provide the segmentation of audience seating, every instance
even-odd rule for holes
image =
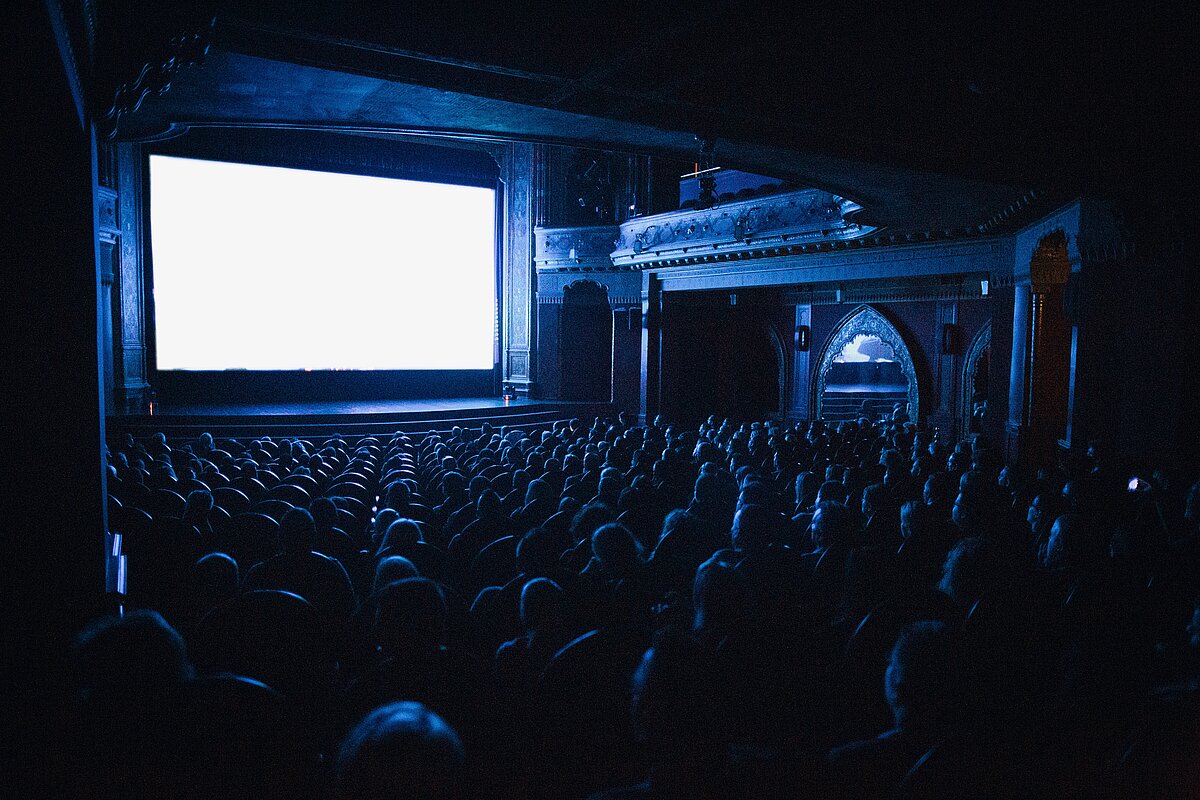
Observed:
[[[947,443],[898,414],[860,418],[832,423],[733,422],[711,418],[694,430],[617,418],[377,436],[128,439],[111,447],[109,525],[123,536],[129,580],[122,616],[105,615],[81,633],[58,680],[63,785],[96,797],[367,798],[422,782],[419,796],[511,798],[731,798],[1188,797],[1196,764],[1184,752],[1200,733],[1200,486],[1191,475],[1129,493],[1123,466],[1095,457],[1020,480],[982,437]],[[1061,514],[1035,522],[1034,499],[1062,496]],[[268,565],[284,588],[259,588]]]

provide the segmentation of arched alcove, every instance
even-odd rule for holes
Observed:
[[[960,406],[962,410],[962,431],[966,434],[982,432],[983,416],[986,412],[991,370],[991,325],[989,321],[972,339],[965,356],[961,383],[962,399]]]
[[[595,400],[610,401],[612,394],[612,369],[613,319],[606,287],[594,281],[580,280],[564,286],[559,330],[560,342],[560,365],[561,397],[565,400]]]
[[[784,358],[781,339],[773,327],[749,314],[731,313],[727,321],[728,328],[733,334],[711,344],[710,353],[715,359],[716,374],[721,376],[714,396],[715,406],[714,411],[723,416],[742,421],[778,418],[784,409],[782,387]]]
[[[813,404],[815,419],[854,419],[865,402],[872,416],[889,412],[896,402],[907,404],[909,418],[916,421],[920,413],[917,375],[910,351],[899,331],[875,308],[865,304],[847,315],[834,330],[822,351],[815,374]]]

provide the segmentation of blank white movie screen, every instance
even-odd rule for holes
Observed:
[[[343,370],[492,369],[495,310],[495,196],[494,189],[152,155],[150,159],[151,225],[157,364],[159,370]]]

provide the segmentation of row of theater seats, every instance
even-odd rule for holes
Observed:
[[[621,417],[520,429],[483,428],[380,437],[131,440],[112,444],[110,525],[125,536],[130,566],[125,617],[99,620],[82,634],[64,674],[47,766],[54,794],[96,797],[846,797],[1184,797],[1195,783],[1200,636],[1190,624],[1200,590],[1200,485],[1155,474],[1147,491],[1129,492],[1100,455],[1075,471],[1016,476],[982,440],[945,444],[902,419],[824,425],[738,424],[712,419],[694,430]]]

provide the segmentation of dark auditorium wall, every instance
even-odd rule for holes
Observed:
[[[35,697],[27,683],[49,679],[76,630],[100,609],[105,588],[104,530],[103,401],[99,343],[99,280],[96,233],[95,135],[86,111],[87,87],[63,62],[49,18],[40,7],[25,23],[5,26],[17,41],[9,45],[11,90],[6,91],[8,111],[21,121],[20,163],[5,178],[21,206],[21,222],[7,231],[11,267],[6,273],[5,356],[10,375],[5,394],[11,416],[3,480],[10,630],[15,642],[8,649],[12,697]]]
[[[1194,242],[1181,240],[1145,247],[1145,254],[1085,262],[1079,300],[1079,340],[1075,393],[1076,445],[1085,447],[1089,439],[1101,439],[1112,454],[1122,457],[1131,471],[1158,464],[1167,465],[1179,477],[1193,474],[1200,466],[1200,393],[1197,389],[1196,364],[1200,362],[1200,272],[1196,266]]]
[[[669,293],[665,296],[662,326],[662,410],[669,419],[685,424],[697,423],[712,413],[740,421],[790,415],[791,358],[789,349],[794,309],[782,301],[778,290],[761,290]]]

